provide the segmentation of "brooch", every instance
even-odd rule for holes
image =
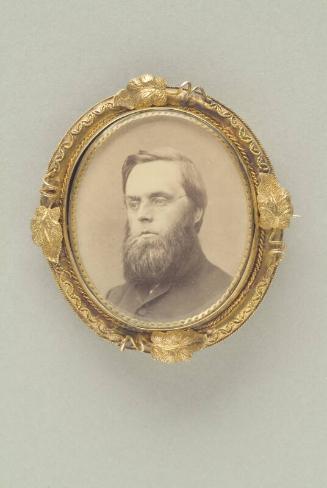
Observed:
[[[128,81],[127,87],[96,105],[81,117],[64,136],[50,162],[41,187],[41,199],[31,223],[33,241],[41,248],[60,288],[78,315],[100,336],[115,344],[122,350],[126,348],[149,353],[155,359],[168,363],[189,360],[194,352],[215,344],[235,332],[252,314],[263,298],[284,253],[283,230],[289,226],[293,211],[289,193],[279,184],[270,162],[261,145],[247,125],[232,111],[206,94],[203,88],[185,82],[176,87],[169,86],[162,77],[146,74]]]

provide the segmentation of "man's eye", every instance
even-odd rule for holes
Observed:
[[[127,203],[128,207],[133,210],[136,210],[139,206],[139,201],[135,200],[129,200]]]
[[[167,205],[168,201],[168,199],[164,197],[155,197],[150,201],[156,206],[163,206]]]

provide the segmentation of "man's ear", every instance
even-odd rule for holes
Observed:
[[[203,216],[203,209],[198,207],[196,207],[194,211],[193,219],[194,225],[195,225],[200,222]]]

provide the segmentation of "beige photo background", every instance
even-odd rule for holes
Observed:
[[[209,260],[226,271],[234,277],[243,262],[250,244],[252,220],[248,186],[236,154],[217,132],[190,116],[173,111],[156,110],[124,119],[105,130],[90,146],[83,157],[73,186],[72,197],[71,224],[75,255],[81,268],[99,293],[104,296],[110,288],[124,282],[122,270],[122,256],[121,252],[126,214],[123,202],[121,171],[122,165],[127,156],[142,149],[151,151],[157,147],[169,146],[179,151],[194,161],[203,178],[208,197],[208,204],[199,236],[203,249]]]

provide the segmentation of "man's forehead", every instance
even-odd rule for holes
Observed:
[[[174,193],[180,191],[182,183],[182,177],[179,165],[173,161],[167,161],[158,160],[139,164],[134,167],[128,177],[126,184],[126,194],[129,195],[147,194],[165,191]]]

